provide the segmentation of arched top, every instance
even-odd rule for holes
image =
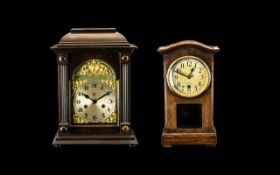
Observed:
[[[197,41],[191,40],[185,40],[183,41],[182,41],[175,43],[165,46],[159,47],[157,51],[160,53],[164,53],[182,46],[193,46],[203,49],[207,50],[207,51],[215,53],[219,51],[220,50],[218,46],[211,46],[201,43]]]
[[[114,80],[116,79],[116,75],[114,70],[111,65],[99,59],[94,58],[85,62],[84,62],[74,70],[73,76],[72,79],[79,80],[91,79],[94,80],[98,79],[109,80]]]

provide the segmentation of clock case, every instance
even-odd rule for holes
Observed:
[[[88,144],[120,144],[137,145],[138,143],[130,122],[130,58],[132,53],[138,46],[129,43],[123,35],[117,32],[115,28],[73,28],[69,33],[62,37],[58,44],[51,47],[51,49],[55,52],[57,57],[58,95],[58,129],[52,144],[55,146],[65,145]],[[74,71],[81,63],[93,58],[97,58],[110,64],[113,68],[119,81],[118,111],[119,118],[116,125],[108,126],[104,125],[93,125],[89,124],[85,125],[81,125],[73,124],[72,119],[72,107],[71,82]]]
[[[204,145],[215,146],[217,143],[217,139],[216,130],[214,126],[213,116],[214,104],[214,54],[220,50],[217,46],[209,46],[196,41],[190,40],[185,40],[165,46],[159,47],[157,51],[163,55],[164,77],[164,88],[165,108],[164,127],[161,139],[162,145],[164,147],[170,147],[173,145]],[[208,66],[210,70],[212,78],[209,87],[203,93],[198,96],[190,98],[185,98],[178,95],[172,92],[169,88],[167,83],[166,76],[168,69],[173,62],[177,59],[184,56],[194,56],[202,59]],[[201,117],[200,126],[198,127],[179,127],[177,122],[180,114],[177,112],[183,108],[191,109],[193,106],[197,106],[200,111],[199,115],[194,117]]]

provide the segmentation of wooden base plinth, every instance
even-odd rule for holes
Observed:
[[[182,133],[168,132],[164,131],[162,135],[161,141],[163,147],[171,147],[174,145],[205,145],[215,147],[217,143],[217,137],[215,132],[213,133]]]
[[[52,145],[58,147],[62,145],[93,145],[97,144],[102,145],[138,145],[138,142],[133,131],[129,134],[122,134],[118,133],[110,134],[73,134],[61,135],[57,132],[53,141]]]

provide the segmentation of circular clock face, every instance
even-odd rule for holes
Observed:
[[[97,82],[89,82],[80,86],[77,90],[75,94],[73,104],[74,102],[74,108],[75,112],[87,122],[90,123],[98,123],[102,122],[108,118],[115,111],[116,101],[115,102],[115,97],[111,88],[107,85],[103,83]]]
[[[199,95],[205,91],[208,87],[210,83],[211,79],[211,76],[210,71],[207,65],[204,61],[197,57],[193,56],[185,56],[177,59],[171,64],[167,72],[167,82],[170,89],[175,93],[183,97],[195,97]]]

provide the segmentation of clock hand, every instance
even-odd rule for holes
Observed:
[[[187,77],[189,76],[178,71],[173,71],[180,75]]]
[[[85,97],[85,98],[89,99],[94,102],[95,100],[90,98],[89,95],[82,93]]]
[[[107,95],[108,95],[112,92],[109,91],[107,92],[98,98],[93,100],[93,103],[96,104],[98,100],[99,100]]]
[[[192,74],[195,69],[196,68],[192,68],[190,74],[188,75],[182,73],[178,71],[173,71],[176,72],[178,74],[179,74],[188,78],[189,80],[192,76]]]
[[[189,80],[192,76],[192,74],[195,69],[196,68],[192,68],[190,74],[187,76],[186,76]]]

